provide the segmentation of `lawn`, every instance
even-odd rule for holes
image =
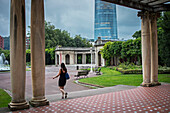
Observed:
[[[127,85],[136,86],[140,86],[141,82],[142,84],[143,78],[142,74],[122,74],[119,72],[109,68],[105,68],[103,67],[101,71],[102,71],[103,74],[99,76],[95,77],[87,78],[79,80],[81,82],[88,83],[96,85],[105,86],[103,87],[108,87],[116,85]],[[170,74],[159,74],[158,77],[159,82],[165,82],[170,83]]]
[[[8,105],[9,102],[10,104],[11,98],[3,89],[0,89],[0,108],[5,107],[9,106]]]

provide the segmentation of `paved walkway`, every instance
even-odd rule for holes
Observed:
[[[45,77],[45,90],[46,95],[60,94],[61,93],[58,88],[58,78],[54,79],[53,78],[52,80],[53,76],[57,75],[60,67],[50,66],[46,66]],[[74,79],[75,79],[74,76],[77,73],[76,66],[70,66],[72,67],[68,67],[68,71],[71,78],[72,79],[68,80],[65,89],[66,87],[66,91],[71,92],[78,91],[87,90],[90,88],[86,87],[73,83]],[[11,89],[10,72],[0,72],[0,88],[5,89],[10,91]],[[26,99],[28,99],[32,97],[32,86],[31,71],[27,71],[26,74]],[[95,75],[93,74],[94,75],[89,75],[90,77]]]
[[[42,112],[47,113],[94,113],[136,113],[140,112],[143,113],[170,113],[170,85],[168,84],[162,84],[164,85],[153,87],[139,87],[132,89],[115,92],[107,93],[91,96],[84,97],[72,99],[65,99],[60,101],[52,102],[51,102],[49,106],[38,107],[36,108],[31,108],[27,110],[23,110],[14,112],[15,113],[42,113]],[[88,93],[88,91],[85,92]]]
[[[68,99],[61,100],[61,94],[57,87],[58,81],[57,79],[53,80],[52,77],[57,73],[59,68],[57,67],[51,66],[53,67],[46,67],[46,96],[49,101],[50,101],[50,105],[48,106],[39,107],[35,108],[31,108],[27,110],[15,111],[18,113],[22,113],[29,112],[34,113],[39,112],[43,112],[70,113],[82,113],[80,112],[89,113],[94,113],[92,112],[101,113],[115,113],[113,112],[129,113],[133,112],[134,113],[143,112],[150,113],[170,113],[170,84],[164,84],[160,86],[152,87],[142,87],[128,86],[120,85],[112,87],[95,89],[90,89],[86,87],[73,83],[74,77],[73,77],[77,72],[74,67],[70,68],[69,69],[69,73],[71,77],[71,78],[67,83],[66,89],[69,93],[69,95]],[[0,88],[10,90],[10,73],[0,73]],[[26,87],[26,98],[28,102],[31,98],[32,94],[31,81],[31,72],[27,71],[26,82],[27,80]],[[1,108],[0,113],[7,112],[9,112],[9,108]],[[92,73],[92,74],[88,76],[97,76]]]

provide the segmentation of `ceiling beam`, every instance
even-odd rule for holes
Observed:
[[[146,3],[155,2],[157,0],[142,0],[141,3],[145,3],[146,5]]]
[[[151,6],[153,5],[164,4],[162,3],[170,2],[170,0],[157,0],[157,1],[150,3],[147,4]]]
[[[141,10],[143,10],[152,11],[150,12],[154,11],[152,7],[144,4],[142,4],[139,2],[136,1],[138,0],[101,0],[104,1],[116,4],[124,6],[131,8]]]
[[[163,7],[159,7],[154,9],[154,12],[166,11],[170,11],[170,4],[164,4]]]

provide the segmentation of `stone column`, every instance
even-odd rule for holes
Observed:
[[[86,54],[84,52],[82,55],[82,64],[86,64]]]
[[[55,65],[57,65],[57,54],[55,52]]]
[[[95,57],[96,55],[95,59],[95,63],[97,67],[99,66],[98,59],[98,51],[96,49]]]
[[[92,57],[92,63],[95,64],[95,54],[93,50]]]
[[[70,54],[70,65],[73,65],[74,63],[74,53],[70,52],[69,56]]]
[[[66,64],[66,62],[65,59],[66,61],[65,56],[67,55],[62,52],[62,62],[60,62]]]
[[[145,86],[151,86],[150,78],[151,68],[151,63],[150,48],[150,37],[149,22],[149,12],[145,11],[147,12],[138,13],[139,17],[140,15],[142,20],[141,26],[142,28],[141,27],[142,43],[142,58],[143,74],[143,83],[140,85]]]
[[[77,53],[75,53],[75,61],[74,59],[75,62],[73,63],[77,64]]]
[[[160,83],[158,81],[158,49],[157,34],[157,16],[159,16],[158,13],[151,13],[150,16],[150,35],[151,51],[151,84],[154,85],[160,85]]]
[[[29,106],[26,101],[25,98],[25,90],[26,72],[26,43],[25,45],[26,40],[26,36],[25,11],[25,0],[15,1],[17,0],[11,0],[10,19],[10,63],[11,81],[12,95],[12,99],[10,103],[8,105],[9,109],[13,111],[14,110],[26,109],[30,107]]]
[[[31,102],[30,100],[30,104],[34,107],[46,105],[50,104],[49,103],[45,97],[45,34],[44,17],[44,0],[32,0],[31,3],[31,64],[32,80],[33,96]]]
[[[59,65],[61,65],[62,61],[62,53],[60,51],[59,58],[60,58],[59,61]]]

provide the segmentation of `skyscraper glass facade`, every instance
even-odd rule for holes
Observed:
[[[95,41],[99,38],[97,37],[101,37],[102,40],[109,40],[118,39],[117,32],[117,24],[116,9],[116,5],[111,3],[106,2],[99,0],[95,0],[95,21],[94,28],[95,32],[94,33],[94,39]]]

